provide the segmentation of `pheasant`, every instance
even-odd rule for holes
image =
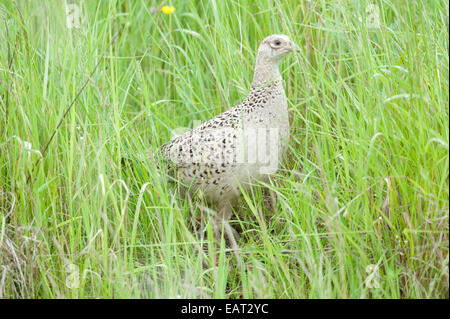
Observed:
[[[252,180],[267,180],[268,176],[276,171],[282,154],[285,150],[289,135],[288,105],[281,75],[279,71],[279,65],[282,59],[291,52],[299,51],[299,47],[295,44],[285,35],[274,34],[267,37],[260,44],[257,55],[254,74],[250,92],[246,98],[240,104],[202,124],[194,129],[176,137],[161,147],[161,152],[163,156],[177,172],[177,178],[188,186],[190,192],[201,191],[208,202],[218,204],[220,216],[226,220],[230,218],[232,213],[231,206],[235,204],[241,193],[241,189],[248,189]]]

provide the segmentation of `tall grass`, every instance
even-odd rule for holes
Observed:
[[[110,298],[140,297],[151,298],[449,298],[449,157],[448,102],[449,96],[448,1],[386,1],[171,1],[176,11],[169,16],[158,10],[163,3],[152,1],[73,1],[82,8],[81,28],[67,28],[65,7],[70,1],[0,1],[0,298]],[[282,65],[291,118],[291,141],[282,168],[267,185],[257,185],[244,195],[230,224],[241,231],[240,263],[224,242],[215,244],[209,210],[200,198],[184,198],[149,154],[170,139],[170,130],[208,119],[240,102],[249,90],[258,42],[273,33],[286,33],[304,49],[300,54],[290,56]],[[42,159],[40,154],[67,108],[87,79],[88,84],[67,114]],[[202,215],[204,232],[195,233],[194,228]],[[95,73],[89,77],[106,47],[106,53]],[[123,27],[115,42],[107,49],[112,36]],[[132,165],[122,165],[122,158],[130,159]]]

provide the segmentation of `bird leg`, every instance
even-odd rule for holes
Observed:
[[[214,236],[217,242],[221,242],[222,235],[224,235],[227,244],[232,250],[235,256],[238,263],[240,263],[240,259],[239,248],[237,243],[240,238],[239,233],[228,223],[228,219],[232,216],[232,210],[230,205],[222,205],[217,213],[210,209],[206,207],[199,205],[202,211],[204,210],[210,213],[213,218],[211,221],[213,226]],[[201,217],[199,223],[202,223],[202,219]]]
[[[219,209],[219,213],[216,219],[214,230],[217,242],[221,240],[222,232],[225,231],[224,234],[225,235],[229,245],[231,248],[235,256],[238,263],[240,263],[240,259],[239,248],[236,241],[239,241],[240,237],[239,233],[228,223],[228,219],[231,217],[232,213],[231,207],[228,205],[224,205]]]
[[[223,204],[219,209],[219,216],[224,219],[227,220],[229,220],[232,215],[232,210],[230,205],[226,204]]]
[[[229,225],[228,221],[231,217],[233,212],[232,211],[231,206],[227,204],[220,206],[218,217],[219,221],[218,225],[222,225],[223,224],[226,230],[225,225],[228,225],[229,231],[233,236],[235,240],[233,241],[239,241],[240,237],[239,233],[232,227]],[[231,241],[230,237],[228,239]]]

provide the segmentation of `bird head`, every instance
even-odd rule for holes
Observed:
[[[265,59],[263,60],[268,60],[272,62],[280,62],[285,56],[294,51],[299,52],[300,48],[296,44],[290,40],[288,36],[280,34],[274,34],[269,36],[264,39],[259,47],[258,52],[258,57]]]

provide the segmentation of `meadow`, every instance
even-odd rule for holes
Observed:
[[[0,0],[0,298],[449,298],[449,66],[448,1],[353,0],[279,1],[182,1],[120,0],[114,1]],[[198,196],[183,197],[153,155],[176,128],[190,128],[238,104],[249,92],[257,47],[265,35],[285,33],[302,48],[300,53],[291,55],[280,65],[290,111],[291,139],[280,170],[265,184],[260,183],[244,194],[229,225],[240,231],[239,260],[223,240],[216,243],[211,220],[216,211]],[[202,217],[200,236],[193,230]]]

